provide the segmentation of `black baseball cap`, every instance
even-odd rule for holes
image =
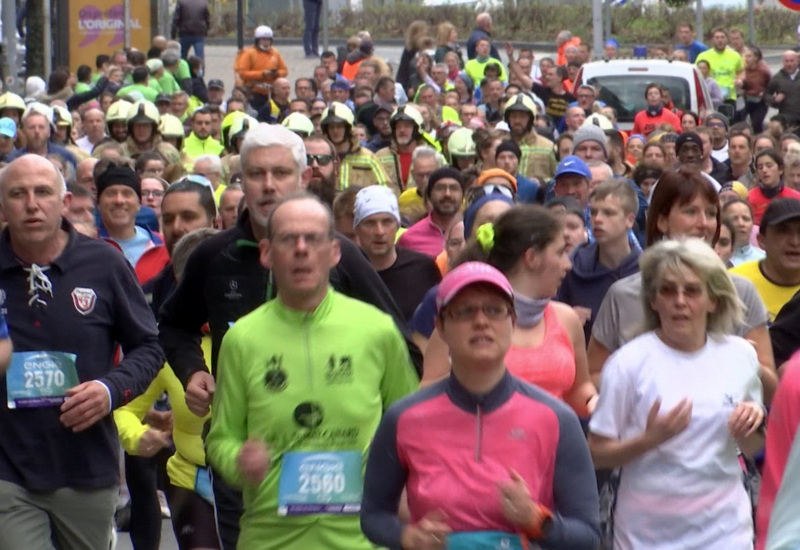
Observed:
[[[688,143],[693,143],[697,145],[702,151],[703,143],[701,137],[697,133],[693,132],[684,132],[677,137],[676,144],[676,153],[679,152],[682,146]]]
[[[163,103],[171,103],[171,97],[169,94],[165,93],[159,93],[156,98],[155,102],[156,104]]]
[[[219,79],[213,79],[208,82],[207,88],[210,89],[220,89],[224,90],[224,83]]]
[[[793,219],[800,219],[800,200],[793,198],[784,198],[782,199],[775,199],[770,202],[762,217],[759,232],[764,235],[766,227],[770,226],[774,226]]]

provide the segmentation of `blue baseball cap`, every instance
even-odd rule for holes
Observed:
[[[564,158],[558,165],[556,170],[555,177],[557,179],[563,175],[572,174],[578,175],[586,178],[590,180],[592,179],[592,174],[587,164],[580,158],[572,155],[571,155]]]
[[[17,126],[15,121],[8,117],[0,118],[0,135],[10,138],[15,138],[17,134]]]

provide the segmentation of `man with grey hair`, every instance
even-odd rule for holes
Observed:
[[[132,270],[122,255],[108,244],[78,234],[61,213],[71,202],[62,178],[47,158],[26,154],[0,171],[0,210],[8,226],[0,241],[0,288],[22,290],[4,293],[3,309],[8,311],[8,326],[15,350],[9,370],[0,379],[0,426],[0,548],[53,548],[53,541],[61,548],[92,550],[110,548],[119,479],[119,443],[111,412],[145,390],[163,364],[163,355],[158,343],[156,323]],[[123,359],[115,365],[116,352],[121,344]]]
[[[171,366],[186,388],[186,401],[190,410],[201,417],[208,411],[216,386],[215,381],[221,342],[227,331],[241,317],[275,296],[276,288],[272,273],[260,263],[258,243],[266,237],[268,218],[279,199],[305,189],[313,171],[307,166],[306,149],[299,135],[281,126],[261,123],[249,130],[241,147],[242,183],[246,208],[238,218],[236,226],[224,231],[201,244],[190,258],[183,279],[161,310],[160,339]],[[332,269],[331,282],[334,289],[374,305],[391,315],[399,326],[406,326],[402,314],[383,283],[356,246],[348,240],[337,236],[342,260]],[[236,549],[242,510],[241,494],[213,475],[218,528],[223,550]],[[206,367],[199,340],[205,324],[210,328],[212,342],[211,373]]]
[[[218,201],[220,196],[225,190],[225,184],[221,185],[222,165],[220,157],[216,155],[200,155],[194,162],[192,173],[203,176],[210,181],[213,187],[215,196]]]

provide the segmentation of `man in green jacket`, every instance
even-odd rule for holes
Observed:
[[[158,93],[155,89],[149,86],[150,70],[145,66],[134,68],[132,75],[133,83],[118,90],[116,95],[120,97],[131,99],[133,101],[138,101],[144,99],[152,103],[154,103]]]
[[[369,445],[383,413],[393,402],[415,390],[416,382],[406,345],[391,317],[374,307],[332,291],[329,282],[330,270],[340,261],[340,245],[334,237],[333,214],[314,196],[302,194],[286,196],[274,205],[260,249],[261,264],[272,273],[278,296],[236,321],[224,337],[220,352],[217,386],[212,409],[212,426],[206,441],[209,462],[230,483],[243,488],[244,509],[238,548],[276,549],[343,548],[354,550],[373,548],[360,531],[359,516],[364,467]]]

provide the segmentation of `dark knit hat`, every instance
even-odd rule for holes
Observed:
[[[463,192],[465,183],[463,176],[460,171],[450,167],[444,167],[436,170],[430,175],[428,181],[425,192],[426,199],[430,198],[433,186],[438,181],[445,178],[455,179],[460,185]]]
[[[510,140],[504,140],[498,145],[496,149],[495,158],[502,152],[512,152],[517,158],[519,161],[521,158],[521,149],[514,141]]]
[[[107,188],[113,185],[123,185],[132,188],[136,193],[140,201],[142,197],[141,188],[141,182],[139,177],[134,170],[129,167],[112,164],[96,178],[96,185],[97,195],[98,199]]]

